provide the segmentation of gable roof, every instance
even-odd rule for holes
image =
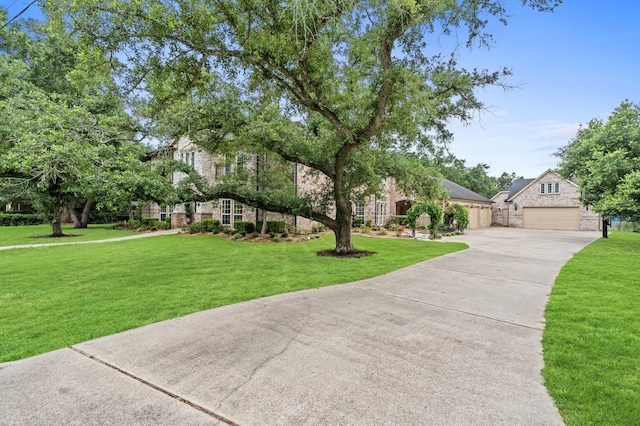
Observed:
[[[473,201],[493,203],[493,201],[487,198],[456,183],[445,178],[443,179],[441,184],[442,188],[448,191],[450,198],[455,199],[468,200]]]
[[[551,173],[579,188],[579,184],[573,179],[569,180],[562,177],[558,173],[551,169],[548,169],[536,178],[524,179],[517,179],[513,181],[510,187],[505,190],[505,191],[509,192],[509,196],[505,199],[505,203],[511,201],[514,197],[520,193],[525,189],[546,175]]]

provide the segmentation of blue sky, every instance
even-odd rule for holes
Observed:
[[[520,0],[504,0],[511,17],[507,26],[496,23],[489,28],[496,42],[491,49],[459,50],[459,63],[468,68],[487,68],[493,71],[507,66],[514,73],[507,81],[520,87],[509,91],[494,87],[478,91],[478,95],[490,111],[482,114],[470,125],[464,126],[456,122],[450,124],[456,138],[449,148],[459,158],[465,159],[469,167],[483,162],[490,166],[489,174],[498,176],[505,171],[528,177],[536,177],[547,169],[557,167],[557,158],[551,155],[574,138],[579,125],[593,118],[605,119],[625,99],[640,103],[640,1],[636,0],[566,0],[552,13],[539,13],[520,5]],[[10,18],[29,4],[30,0],[0,0],[2,6],[9,9]],[[24,16],[31,16],[38,11],[34,5]]]
[[[466,160],[469,166],[484,162],[490,166],[489,175],[500,175],[503,171],[514,172],[525,177],[536,177],[547,169],[556,167],[558,159],[551,155],[574,138],[580,123],[585,124],[593,118],[607,119],[611,112],[625,99],[638,103],[640,96],[640,0],[614,0],[607,2],[592,0],[566,0],[552,13],[541,13],[519,6],[519,0],[509,0],[511,17],[506,27],[499,24],[492,26],[495,42],[491,50],[459,51],[459,62],[467,67],[498,69],[502,66],[510,68],[514,74],[508,81],[512,83],[520,83],[520,87],[506,92],[500,88],[492,88],[477,92],[490,110],[469,126],[452,123],[455,139],[450,148],[457,157]]]

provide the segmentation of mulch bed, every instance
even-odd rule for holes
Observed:
[[[44,239],[53,238],[59,238],[74,237],[78,237],[83,235],[81,234],[63,234],[62,236],[56,237],[50,234],[46,234],[48,235],[33,236],[27,237],[30,238]]]
[[[337,254],[334,250],[324,250],[317,252],[317,256],[324,256],[342,258],[360,258],[374,255],[377,252],[373,252],[362,250],[355,250],[354,252]]]

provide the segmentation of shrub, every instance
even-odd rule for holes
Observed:
[[[387,233],[388,233],[386,229],[381,228],[378,232],[379,235],[387,235]]]
[[[236,233],[232,235],[232,239],[235,240],[237,240],[243,237],[243,234],[239,233]]]
[[[11,213],[0,213],[0,226],[16,226],[35,225],[42,224],[46,222],[45,216],[38,214]]]
[[[235,221],[233,225],[235,231],[240,233],[244,233],[246,236],[246,233],[253,233],[255,230],[255,226],[252,222],[246,221]]]
[[[225,234],[230,235],[232,234],[232,230],[229,226],[225,225],[221,225],[221,231]]]
[[[463,206],[459,204],[455,203],[454,206],[455,209],[454,218],[458,228],[460,231],[464,231],[468,227],[469,223],[468,213],[467,209]]]
[[[147,217],[146,218],[142,218],[140,219],[140,223],[142,227],[148,227],[157,226],[158,222],[160,222],[161,221],[157,218]]]
[[[252,235],[253,238],[256,238],[260,236],[260,234],[259,233],[254,231],[251,235]]]
[[[188,233],[193,234],[197,233],[201,233],[205,231],[205,229],[202,223],[203,222],[192,222],[188,227]]]
[[[170,223],[169,223],[165,221],[160,221],[156,226],[157,229],[160,230],[167,230],[171,228]]]
[[[407,217],[405,216],[394,216],[386,222],[385,226],[386,226],[388,229],[391,225],[396,224],[400,226],[406,226],[407,224]]]
[[[362,218],[356,217],[358,218],[353,218],[352,223],[352,227],[361,227],[364,223],[364,219]]]
[[[277,243],[280,242],[280,237],[276,235],[273,239],[273,241]]]
[[[217,219],[205,219],[201,221],[201,222],[206,232],[211,232],[217,235],[220,231],[220,221]]]
[[[360,229],[363,234],[370,234],[372,232],[372,228],[371,227],[363,226]]]
[[[270,234],[272,232],[278,234],[285,232],[285,222],[282,220],[278,220],[274,221],[271,221],[267,222],[267,230]]]
[[[319,225],[313,225],[312,228],[312,233],[321,233],[326,231],[326,226],[322,224],[317,224]]]
[[[129,219],[125,224],[125,226],[126,228],[135,229],[141,228],[141,221],[137,219]]]

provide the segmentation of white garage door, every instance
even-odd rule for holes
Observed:
[[[523,224],[524,228],[537,229],[578,230],[579,230],[579,207],[526,207],[523,212]]]

